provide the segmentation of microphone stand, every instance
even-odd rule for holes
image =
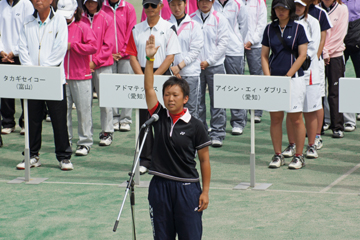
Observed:
[[[134,158],[133,167],[130,176],[129,180],[127,182],[127,186],[125,191],[125,195],[122,203],[120,209],[117,219],[114,225],[113,232],[116,232],[119,222],[120,217],[129,191],[131,190],[130,199],[132,218],[133,239],[136,240],[135,221],[135,213],[134,209],[135,205],[135,200],[134,183],[135,185],[134,178],[135,173],[139,160],[141,151],[142,151],[149,129],[150,126],[146,126],[144,136],[139,151],[136,151]]]

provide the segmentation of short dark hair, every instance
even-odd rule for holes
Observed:
[[[101,9],[103,4],[103,0],[97,0],[98,5],[97,7],[97,11],[98,13]],[[88,9],[87,9],[85,4],[83,4],[83,10],[87,13],[88,13]]]
[[[190,90],[189,85],[186,80],[182,79],[183,78],[178,78],[174,76],[171,76],[163,85],[162,93],[164,96],[165,90],[166,88],[170,86],[171,87],[175,85],[179,86],[180,87],[182,91],[184,96],[183,97],[189,96]]]
[[[79,22],[81,20],[82,16],[82,12],[83,12],[82,8],[78,6],[76,10],[76,13],[74,14],[75,20],[75,22]]]
[[[286,2],[290,9],[289,16],[289,20],[293,20],[293,21],[297,20],[299,16],[297,16],[295,12],[296,12],[296,7],[294,1],[295,0],[282,0],[282,2]],[[273,22],[279,19],[278,18],[276,15],[274,7],[275,5],[276,4],[280,2],[278,0],[274,0],[272,1],[271,10],[271,17],[270,17],[272,22]]]

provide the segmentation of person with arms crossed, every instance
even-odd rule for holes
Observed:
[[[147,107],[151,115],[158,114],[160,119],[153,124],[155,135],[152,160],[149,174],[154,175],[150,183],[148,196],[151,220],[153,228],[153,236],[155,240],[175,240],[177,234],[179,240],[200,240],[202,236],[202,211],[208,207],[209,201],[209,191],[211,172],[208,147],[211,143],[205,127],[200,120],[193,118],[184,106],[189,99],[189,86],[185,80],[177,77],[171,77],[164,83],[162,91],[165,107],[160,104],[153,86],[154,81],[153,68],[155,54],[159,48],[155,43],[155,37],[151,35],[146,45],[146,61],[144,83]],[[202,190],[199,181],[199,176],[194,158],[198,154],[202,178]]]
[[[146,20],[136,25],[132,30],[126,51],[130,56],[130,64],[135,74],[143,74],[146,63],[146,51],[145,53],[146,41],[150,35],[154,35],[156,40],[156,45],[161,47],[157,51],[154,65],[154,75],[171,75],[170,66],[173,63],[175,55],[180,53],[181,49],[178,40],[175,26],[167,21],[166,21],[160,16],[160,12],[163,6],[161,0],[143,0],[143,7],[147,16]],[[140,165],[140,173],[144,174],[149,166],[152,156],[151,152],[152,150],[153,140],[152,131],[150,131],[148,135],[140,157],[141,158]],[[140,109],[140,127],[147,120],[149,119],[149,114],[147,110]],[[143,132],[140,135],[140,142],[143,138]]]
[[[188,82],[190,89],[189,99],[185,106],[193,117],[198,118],[198,96],[200,81],[200,74],[201,70],[200,65],[200,61],[198,58],[204,43],[203,35],[198,33],[202,31],[199,24],[191,19],[189,15],[185,13],[186,5],[186,0],[168,0],[172,14],[169,21],[176,26],[177,33],[181,48],[181,53],[175,56],[174,64],[171,68],[173,74],[179,78],[183,78]]]
[[[52,0],[32,0],[35,10],[33,14],[27,17],[21,31],[19,49],[19,56],[21,64],[27,66],[60,67],[63,71],[62,75],[63,91],[63,100],[58,101],[36,100],[28,100],[29,124],[30,167],[37,167],[41,166],[39,155],[41,144],[42,123],[45,104],[46,102],[50,114],[52,118],[52,125],[54,134],[56,158],[59,162],[61,170],[73,170],[73,165],[70,160],[72,152],[69,140],[67,126],[67,112],[65,78],[63,62],[67,50],[68,42],[68,31],[66,21],[62,15],[55,13],[51,6]],[[25,160],[17,165],[17,169],[25,169]]]

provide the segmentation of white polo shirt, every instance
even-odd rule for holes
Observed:
[[[19,41],[20,31],[22,28],[26,17],[34,12],[33,4],[28,0],[14,0],[12,6],[10,6],[7,0],[2,0],[0,3],[0,52],[3,51],[8,54],[8,53],[13,52],[14,55],[17,56],[19,55]]]
[[[159,22],[153,27],[151,29],[146,20],[134,26],[129,41],[126,52],[130,55],[137,56],[140,66],[144,68],[146,64],[146,42],[151,34],[155,36],[155,46],[160,46],[155,56],[154,67],[158,69],[168,55],[178,54],[182,51],[177,37],[176,29],[174,25],[166,21],[160,16]]]

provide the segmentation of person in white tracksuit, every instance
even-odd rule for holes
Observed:
[[[186,5],[186,1],[182,0],[168,0],[170,8],[172,12],[169,22],[173,24],[176,28],[179,42],[181,47],[181,53],[176,55],[175,54],[174,65],[170,68],[175,76],[185,79],[188,83],[190,88],[190,93],[188,102],[185,105],[188,109],[193,117],[198,118],[198,94],[200,83],[200,76],[201,70],[200,65],[200,61],[198,57],[204,45],[204,39],[202,34],[198,34],[202,32],[200,24],[192,20],[189,15],[185,13]]]
[[[210,1],[208,0],[198,0],[198,10],[191,15],[192,19],[197,22],[202,26],[204,37],[204,46],[200,54],[201,65],[200,84],[200,91],[199,118],[205,126],[207,126],[206,119],[206,109],[205,102],[206,84],[208,87],[210,98],[210,111],[211,115],[210,126],[211,130],[209,134],[212,142],[212,147],[221,147],[226,134],[225,130],[226,128],[226,110],[221,108],[214,108],[214,74],[225,74],[224,61],[229,39],[229,24],[226,18],[220,14],[212,7],[215,0]]]
[[[222,14],[228,20],[229,24],[229,28],[228,35],[229,33],[228,47],[226,51],[224,64],[225,68],[227,74],[244,74],[244,43],[243,38],[247,30],[246,27],[247,13],[246,15],[245,7],[243,2],[238,0],[215,0],[213,8],[218,12]],[[247,110],[243,109],[230,109],[231,115],[230,123],[232,127],[232,135],[241,135],[246,124],[246,115]]]
[[[267,22],[267,8],[264,0],[244,0],[245,5],[247,14],[247,30],[246,34],[244,38],[244,42],[246,61],[248,65],[249,69],[250,75],[263,75],[261,63],[261,43],[263,32],[266,26]],[[255,110],[255,123],[260,123],[262,115],[263,110]]]

